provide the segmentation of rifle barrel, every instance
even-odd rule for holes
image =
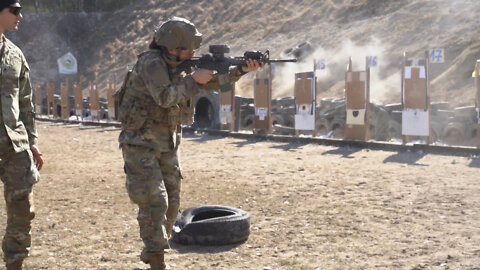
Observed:
[[[293,58],[294,59],[270,59],[269,62],[297,62],[297,59]]]

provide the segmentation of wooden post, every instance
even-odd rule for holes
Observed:
[[[402,73],[402,102],[403,106],[402,117],[402,135],[404,145],[409,141],[409,136],[418,136],[426,138],[427,143],[431,143],[432,139],[430,129],[430,109],[428,67],[428,52],[426,52],[426,59],[419,60],[417,65],[414,60],[407,60],[407,54],[404,52],[404,63]]]
[[[317,98],[318,92],[318,80],[316,75],[317,67],[317,59],[313,59],[313,68],[314,80],[315,86],[314,84],[315,89],[314,94],[315,92],[314,99],[315,101],[314,106],[314,110],[315,128],[313,133],[313,137],[316,137],[318,133],[317,126],[316,122],[318,118],[317,111],[317,104],[318,96]]]
[[[359,140],[365,141],[370,139],[369,124],[369,96],[368,85],[369,77],[368,79],[369,71],[353,71],[351,57],[350,57],[345,79],[346,110],[346,118],[344,132],[344,139]]]
[[[35,89],[35,109],[36,115],[42,115],[42,98],[43,100],[42,93],[42,86],[39,84],[38,83]]]
[[[269,64],[268,67],[268,76],[269,80],[268,89],[268,116],[269,120],[268,127],[268,134],[272,134],[273,132],[273,127],[272,108],[272,104],[273,84],[273,79],[272,68],[272,64]]]
[[[404,91],[405,82],[404,84],[405,75],[405,69],[407,62],[407,53],[408,52],[404,51],[403,56],[403,61],[401,75],[401,97],[402,109],[405,108]],[[405,144],[409,141],[409,139],[408,135],[403,135],[402,131],[402,143]],[[403,118],[402,121],[403,123]]]
[[[476,62],[474,74],[475,78],[474,77],[476,88],[476,108],[480,108],[480,60],[479,58]]]
[[[51,114],[53,117],[55,113],[54,102],[54,90],[50,83],[47,83],[46,87],[47,89],[47,114],[50,118]]]
[[[61,89],[61,118],[64,119],[68,119],[69,117],[69,83],[67,78],[66,83],[61,83],[60,87]]]
[[[271,67],[269,64],[269,68],[267,78],[261,78],[257,77],[254,82],[254,101],[255,115],[253,123],[253,133],[264,133],[271,134],[272,132],[271,102],[272,92],[272,80]]]
[[[118,73],[114,72],[113,79],[113,84],[114,94],[117,90],[117,74]],[[117,120],[118,118],[118,104],[115,103],[115,99],[114,101],[114,112],[115,112],[114,116],[114,120]]]
[[[242,99],[240,96],[235,95],[234,98],[234,108],[233,115],[234,120],[233,122],[234,124],[233,131],[237,132],[240,130],[241,122],[240,110]]]
[[[431,120],[430,90],[429,70],[430,62],[429,52],[427,49],[425,52],[425,78],[426,98],[426,105],[425,105],[428,115],[428,134],[429,134],[426,140],[427,144],[432,144],[433,142],[433,138],[431,130],[431,123],[430,118]]]
[[[113,81],[107,80],[106,84],[107,86],[107,102],[108,114],[108,118],[111,120],[115,119],[115,104],[113,94],[114,96],[115,88],[115,82]]]
[[[316,91],[316,78],[314,72],[305,72],[301,73],[296,73],[295,76],[294,92],[295,102],[295,132],[296,136],[298,136],[305,131],[310,132],[314,136],[316,135],[315,131]]]
[[[313,110],[314,120],[314,130],[312,136],[315,137],[317,136],[317,127],[316,122],[318,117],[316,112],[317,112],[316,108],[317,94],[317,89],[318,89],[316,72],[317,68],[317,60],[315,59],[313,59],[313,67],[314,83],[315,90],[314,93],[315,93],[314,98],[314,106]]]
[[[75,113],[77,117],[78,120],[78,118],[82,119],[83,115],[83,95],[81,85],[77,83],[74,83],[73,87],[74,89],[75,108]]]
[[[236,106],[235,105],[235,85],[233,85],[233,89],[231,91],[225,92],[221,92],[221,90],[219,94],[220,112],[219,110],[220,118],[220,129],[222,130],[229,129],[230,131],[234,131],[235,125],[235,114],[234,114]]]
[[[90,93],[89,91],[90,99],[90,109],[91,119],[93,122],[94,118],[98,121],[99,121],[99,96],[96,83],[90,82]]]
[[[365,133],[365,140],[369,140],[371,139],[370,120],[371,111],[370,94],[370,67],[368,59],[368,55],[366,58],[366,106],[365,125],[366,128]]]
[[[479,58],[476,62],[475,69],[473,74],[475,82],[476,88],[476,97],[475,101],[477,116],[476,138],[476,145],[480,147],[480,60]]]

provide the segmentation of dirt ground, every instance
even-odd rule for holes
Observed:
[[[173,248],[165,257],[171,269],[442,269],[480,269],[480,183],[478,179],[480,158],[434,155],[418,152],[406,152],[402,153],[295,143],[283,143],[218,137],[202,134],[185,134],[180,148],[184,179],[182,194],[182,209],[196,205],[217,204],[241,208],[252,214],[250,238],[243,244],[217,247],[183,246],[172,243]],[[137,226],[135,205],[129,202],[125,189],[121,154],[117,145],[118,129],[39,122],[40,147],[46,159],[41,181],[35,188],[36,217],[33,224],[33,246],[30,258],[26,261],[27,269],[150,269],[137,258],[142,246]],[[5,221],[5,202],[0,199],[0,234],[4,235]]]

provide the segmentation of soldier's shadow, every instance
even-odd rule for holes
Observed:
[[[259,142],[258,140],[248,139],[247,139],[240,141],[236,141],[229,144],[236,145],[236,147],[240,148],[246,145],[255,144]]]
[[[195,253],[198,254],[211,254],[227,252],[234,249],[243,244],[243,243],[234,244],[230,245],[208,246],[192,245],[182,245],[169,240],[169,244],[173,252],[177,252],[181,254]],[[146,268],[135,268],[132,270],[148,270],[151,268],[146,265]],[[168,250],[165,254],[166,258],[169,254],[169,253]]]
[[[241,245],[244,243],[242,243],[226,245],[210,246],[192,245],[182,245],[170,240],[169,242],[171,249],[177,251],[177,252],[182,254],[189,253],[197,253],[202,254],[211,253],[209,254],[221,253],[229,251],[236,248]]]
[[[225,138],[221,136],[216,136],[202,133],[198,133],[194,134],[195,133],[189,133],[185,132],[181,135],[184,139],[188,139],[195,142],[202,143],[202,142],[218,140]]]
[[[360,148],[344,147],[339,147],[339,148],[327,151],[322,153],[322,155],[341,155],[343,158],[347,158],[352,159],[355,157],[351,155],[353,154],[360,151],[361,150]]]
[[[286,144],[281,145],[277,145],[271,146],[271,148],[284,150],[285,151],[289,151],[293,152],[297,149],[308,144],[304,143],[302,143],[293,141]]]
[[[410,165],[421,166],[428,166],[428,164],[422,164],[417,162],[422,159],[426,154],[425,152],[418,153],[412,152],[399,152],[395,154],[386,158],[383,162],[384,163],[391,163],[389,162],[397,163],[401,163]]]

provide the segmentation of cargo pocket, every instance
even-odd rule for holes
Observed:
[[[130,200],[134,203],[140,205],[147,205],[149,201],[149,192],[148,185],[146,182],[135,180],[131,180],[127,179],[126,183],[126,187]]]
[[[177,104],[176,106],[168,108],[168,121],[170,125],[175,126],[180,124],[181,123],[180,108]]]
[[[183,125],[189,125],[193,124],[194,120],[194,116],[195,108],[193,104],[193,99],[190,99],[188,100],[179,104],[180,110],[180,123]]]

